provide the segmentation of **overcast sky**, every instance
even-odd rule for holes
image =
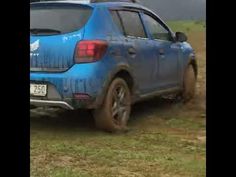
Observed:
[[[155,12],[163,19],[166,20],[185,20],[192,19],[197,20],[206,18],[206,0],[139,0],[141,3]]]
[[[158,14],[161,18],[171,20],[191,19],[197,19],[195,20],[201,19],[205,19],[206,14],[205,9],[206,11],[206,0],[139,0],[140,2]]]

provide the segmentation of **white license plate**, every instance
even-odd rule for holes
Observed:
[[[30,95],[35,96],[46,96],[47,94],[47,85],[43,84],[30,84]]]

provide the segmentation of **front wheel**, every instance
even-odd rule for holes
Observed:
[[[186,70],[184,77],[183,89],[182,96],[184,102],[187,102],[194,98],[195,94],[196,84],[196,78],[193,66],[191,65],[189,65]]]
[[[127,84],[124,80],[120,78],[115,78],[110,85],[106,95],[105,98],[103,105],[99,108],[95,110],[93,114],[95,119],[96,127],[103,130],[111,132],[120,131],[126,130],[127,126],[127,123],[130,115],[131,107],[131,96],[129,88]]]

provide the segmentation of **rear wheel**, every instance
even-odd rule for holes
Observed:
[[[195,94],[196,84],[196,78],[193,66],[191,65],[189,65],[186,70],[184,77],[183,89],[182,96],[184,102],[187,102],[194,98]]]
[[[112,132],[119,131],[123,131],[127,129],[127,122],[129,118],[131,109],[131,96],[129,88],[127,84],[124,80],[120,78],[115,78],[110,85],[103,104],[100,108],[94,110],[94,116],[97,129],[98,128],[107,131]]]

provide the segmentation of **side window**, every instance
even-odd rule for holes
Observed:
[[[124,32],[120,17],[117,11],[113,10],[115,11],[112,11],[110,12],[113,20],[115,24],[116,24],[121,33],[124,34]]]
[[[170,35],[168,31],[159,23],[152,17],[146,14],[144,14],[144,19],[146,23],[145,23],[147,26],[151,34],[154,39],[166,40],[170,40]]]
[[[119,14],[122,20],[122,22],[124,27],[125,35],[128,36],[132,36],[137,37],[146,38],[146,36],[143,25],[140,18],[139,13],[130,11],[119,11]]]

